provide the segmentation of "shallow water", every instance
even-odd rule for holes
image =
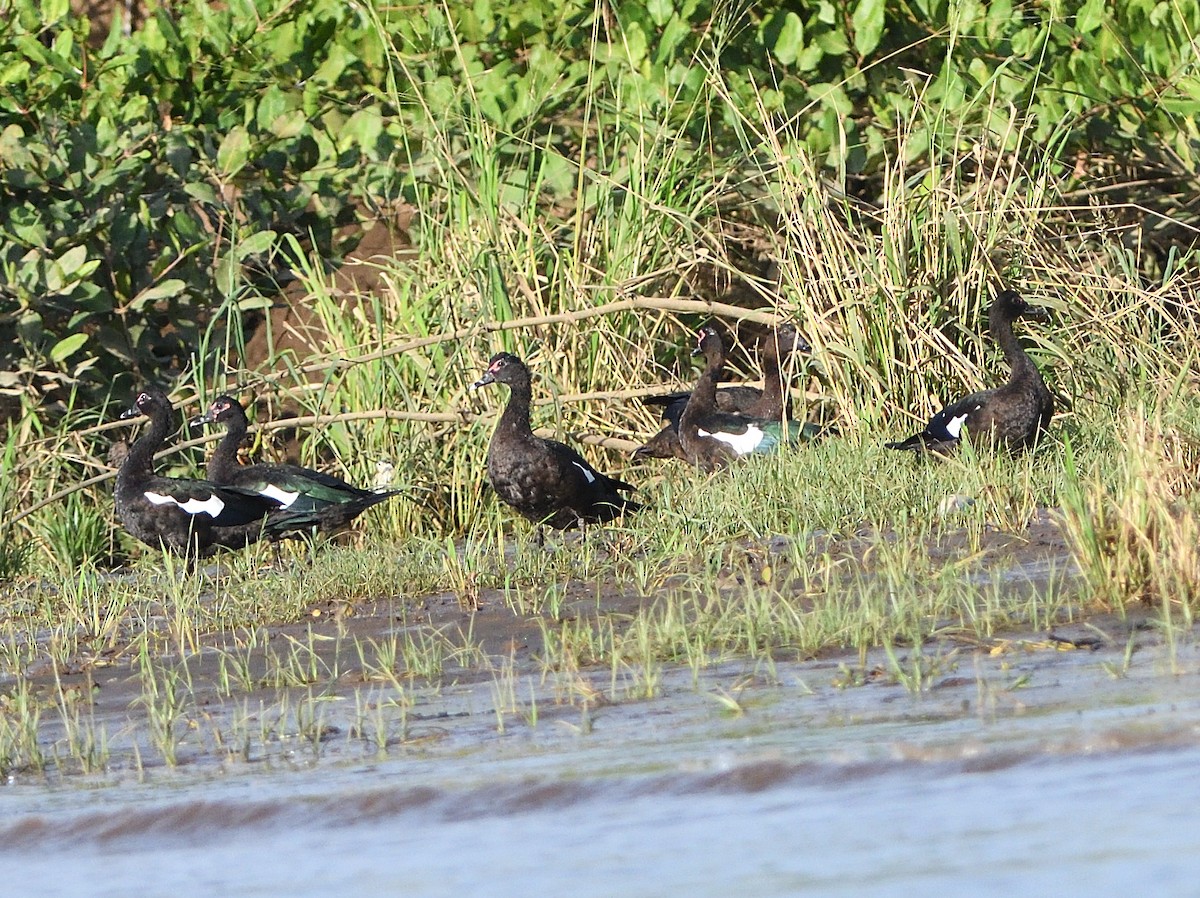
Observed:
[[[228,833],[214,819],[207,834],[187,840],[166,816],[159,831],[134,841],[28,856],[9,867],[10,894],[129,895],[130,883],[151,881],[137,892],[148,895],[327,895],[337,891],[417,894],[732,895],[847,894],[911,895],[937,888],[983,895],[1102,893],[1193,894],[1198,867],[1194,769],[1200,752],[1190,751],[1056,760],[1052,763],[985,773],[937,772],[903,768],[825,782],[819,769],[756,786],[640,793],[637,782],[624,782],[583,795],[569,792],[541,805],[488,812],[475,801],[456,813],[453,800],[372,813],[356,824],[348,807],[322,821],[296,811],[245,820]]]
[[[0,838],[8,894],[177,896],[381,894],[432,895],[912,895],[942,890],[975,895],[1104,894],[1196,895],[1200,861],[1200,717],[1194,652],[1171,663],[1161,649],[1138,651],[1128,677],[1115,680],[1103,666],[1121,653],[1039,651],[1002,658],[968,654],[926,694],[914,695],[891,683],[837,689],[837,662],[779,665],[770,680],[734,664],[711,670],[697,686],[683,670],[667,675],[660,698],[581,711],[544,702],[537,726],[511,722],[500,735],[482,687],[444,688],[429,704],[450,714],[436,724],[440,734],[379,760],[335,759],[309,764],[300,753],[292,766],[247,763],[150,772],[148,782],[8,787]],[[734,695],[746,713],[731,716],[720,695]]]

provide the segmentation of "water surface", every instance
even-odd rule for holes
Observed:
[[[669,672],[660,698],[582,710],[542,697],[537,725],[511,719],[500,734],[485,685],[445,688],[426,697],[438,735],[369,759],[336,753],[315,763],[299,751],[292,763],[201,765],[149,772],[142,781],[9,786],[0,834],[8,894],[147,896],[326,896],[331,894],[652,896],[968,894],[972,895],[1197,894],[1200,888],[1200,702],[1193,659],[1147,649],[1123,679],[1110,675],[1119,652],[1039,652],[999,659],[982,654],[961,656],[931,691],[916,696],[890,682],[841,689],[836,661],[778,665],[770,677],[737,664],[712,669],[695,685],[688,671]],[[744,712],[734,715],[717,694],[734,696]]]

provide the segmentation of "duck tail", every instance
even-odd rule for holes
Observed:
[[[924,433],[918,433],[904,440],[898,441],[888,442],[884,444],[885,448],[896,450],[919,451],[923,450],[925,446]]]

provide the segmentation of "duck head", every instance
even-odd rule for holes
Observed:
[[[1042,322],[1050,322],[1050,311],[1044,307],[1029,304],[1016,290],[1004,289],[997,293],[993,301],[991,313],[998,313],[1011,320],[1022,318]]]
[[[155,411],[164,408],[170,408],[170,402],[163,390],[153,387],[145,387],[135,399],[133,407],[127,409],[120,413],[119,420],[125,420],[140,416],[152,416]]]
[[[776,327],[773,332],[769,331],[762,339],[766,342],[775,341],[781,356],[794,352],[807,353],[812,351],[811,345],[794,324],[784,323]]]
[[[716,329],[710,325],[705,325],[698,329],[696,333],[696,344],[691,354],[692,356],[707,355],[710,350],[723,350],[723,345]]]
[[[529,372],[522,360],[510,353],[503,352],[495,355],[490,359],[488,366],[483,375],[470,386],[471,391],[493,383],[502,383],[510,385],[529,380]]]
[[[244,410],[236,399],[227,395],[223,395],[216,398],[210,405],[206,413],[189,421],[189,427],[195,427],[206,424],[221,423],[234,419],[240,415],[244,416]]]

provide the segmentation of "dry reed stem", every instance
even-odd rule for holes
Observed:
[[[264,375],[238,385],[241,390],[259,384],[272,383],[289,374],[307,374],[340,370],[367,362],[382,360],[431,345],[460,340],[481,334],[514,330],[548,324],[575,322],[625,312],[640,310],[655,310],[682,313],[703,314],[756,322],[770,326],[780,323],[781,317],[771,312],[747,309],[729,304],[704,300],[688,300],[665,297],[634,297],[589,308],[553,314],[523,317],[500,322],[487,322],[404,342],[390,348],[349,358],[310,363],[292,371]]]
[[[384,359],[427,346],[459,340],[475,335],[556,323],[572,322],[640,309],[705,314],[755,322],[775,326],[781,317],[768,311],[751,310],[716,301],[679,299],[668,297],[632,297],[586,309],[485,323],[407,341],[391,348],[353,357],[311,363],[294,370],[266,375],[238,384],[234,391],[244,390],[255,384],[268,384],[290,374],[345,370],[354,366]],[[287,428],[366,420],[422,421],[432,423],[470,423],[494,417],[467,412],[409,412],[379,409],[338,414],[298,416],[252,425],[249,433]],[[557,403],[578,403],[601,399],[625,399],[662,393],[665,387],[655,385],[620,390],[584,392],[540,399],[534,405],[542,406]],[[15,515],[8,523],[13,524],[62,498],[115,477],[115,470],[110,470],[59,491]],[[579,442],[624,452],[633,451],[639,443],[619,438],[589,434],[571,434]],[[219,432],[180,442],[157,454],[155,458],[163,458],[219,438]],[[75,431],[74,437],[91,435],[130,425],[129,421],[113,421]],[[31,448],[61,440],[59,435],[28,443]],[[193,398],[172,405],[180,408],[195,402]],[[553,431],[541,429],[538,434],[553,435]]]

